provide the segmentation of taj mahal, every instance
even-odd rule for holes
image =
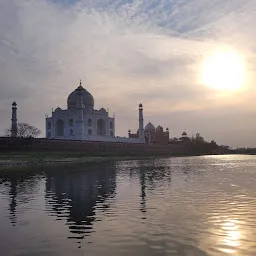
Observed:
[[[82,85],[80,80],[80,85],[72,92],[69,95],[67,99],[67,109],[62,109],[58,106],[54,111],[52,108],[52,116],[46,115],[45,122],[46,137],[47,139],[87,141],[117,142],[138,143],[148,143],[169,144],[169,130],[167,127],[165,131],[161,125],[156,128],[150,121],[144,128],[143,106],[140,102],[138,112],[138,126],[136,133],[132,133],[130,129],[128,131],[128,137],[115,136],[115,117],[109,116],[109,112],[103,107],[98,110],[94,109],[94,98]],[[12,120],[11,137],[17,137],[17,105],[14,101],[12,105]]]
[[[52,112],[52,117],[46,116],[46,139],[53,139],[76,140],[103,141],[124,142],[139,143],[144,143],[143,126],[143,114],[141,109],[141,117],[140,119],[142,130],[139,138],[131,138],[115,136],[115,117],[110,117],[108,112],[104,107],[98,110],[94,109],[94,98],[82,85],[80,80],[80,85],[67,97],[67,109],[62,109],[58,107]]]

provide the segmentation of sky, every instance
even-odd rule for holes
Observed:
[[[207,140],[214,140],[219,144],[224,144],[232,147],[243,146],[256,147],[256,116],[255,99],[256,93],[254,84],[256,63],[255,56],[256,50],[255,45],[256,33],[254,27],[256,20],[256,0],[249,0],[103,0],[0,0],[0,135],[11,124],[11,105],[14,100],[18,103],[18,121],[30,123],[40,128],[45,136],[45,114],[51,114],[51,109],[59,106],[65,108],[68,95],[78,86],[81,78],[84,87],[95,97],[95,108],[104,107],[109,110],[111,115],[116,114],[116,135],[126,136],[129,129],[136,131],[138,127],[138,103],[144,103],[144,123],[151,121],[156,126],[161,125],[170,129],[171,137],[179,137],[184,130],[191,136],[198,132]],[[240,54],[246,68],[246,79],[241,89],[236,91],[217,90],[203,84],[200,78],[203,60],[218,47],[224,47]]]

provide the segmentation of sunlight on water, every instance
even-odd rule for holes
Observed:
[[[223,252],[234,253],[236,252],[235,247],[237,247],[241,244],[239,243],[240,233],[239,228],[234,220],[232,220],[225,222],[222,226],[223,234],[224,232],[224,237],[222,243],[227,246],[232,247],[235,249],[222,249]]]
[[[89,166],[80,165],[43,170],[28,172],[22,172],[0,173],[0,247],[1,255],[132,255],[195,255],[199,256],[214,255],[256,255],[256,191],[255,187],[256,179],[256,156],[207,156],[197,157],[158,159],[96,163]]]

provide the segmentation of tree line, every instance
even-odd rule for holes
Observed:
[[[20,138],[37,138],[42,133],[41,130],[34,126],[30,124],[23,122],[21,122],[17,124],[17,137]],[[11,137],[11,128],[7,128],[4,133],[4,136],[7,137]]]
[[[210,142],[205,141],[204,137],[201,136],[200,133],[197,133],[191,137],[183,137],[179,139],[175,138],[170,139],[170,143],[180,143],[181,140],[185,144],[186,152],[191,155],[215,154],[219,154],[236,153],[229,149],[229,147],[224,145],[219,145],[213,140]],[[17,124],[17,137],[20,138],[37,138],[42,133],[41,130],[34,126],[30,124],[23,122],[21,122]],[[11,128],[9,128],[5,130],[4,136],[6,137],[10,137],[11,135]],[[252,149],[249,153],[256,153],[256,149]]]
[[[229,147],[225,145],[219,145],[213,140],[209,142],[205,140],[203,136],[202,137],[200,133],[197,133],[191,137],[183,137],[179,139],[175,138],[171,139],[169,143],[180,143],[180,142],[184,143],[186,148],[186,152],[188,152],[188,154],[194,155],[213,154],[226,154],[231,153]]]

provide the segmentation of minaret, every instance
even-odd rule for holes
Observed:
[[[11,122],[12,120],[11,131],[11,137],[17,137],[17,106],[16,102],[13,102],[12,105],[12,117]]]
[[[144,123],[143,114],[143,106],[140,102],[139,107],[139,137],[144,143],[145,138],[144,137],[144,126],[143,121]]]
[[[80,81],[80,85],[77,90],[78,95],[77,104],[76,109],[77,107],[78,114],[76,134],[81,138],[79,139],[83,139],[84,131],[84,108],[83,95],[81,90],[82,86],[81,79]]]

